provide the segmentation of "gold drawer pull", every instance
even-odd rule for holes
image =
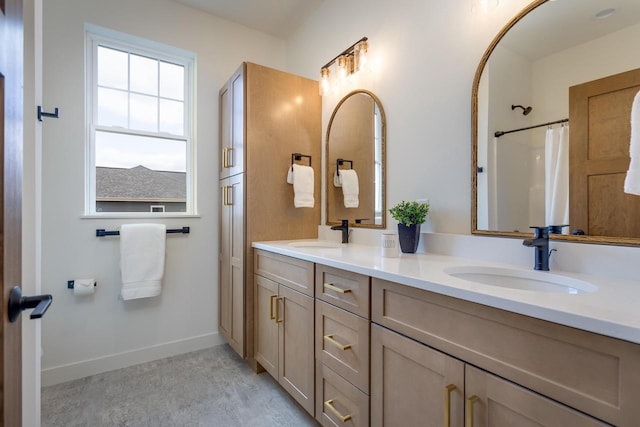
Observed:
[[[467,398],[466,405],[466,421],[465,426],[468,427],[473,427],[473,407],[475,402],[479,400],[479,397],[476,395],[472,395],[471,397]]]
[[[271,295],[270,298],[270,319],[273,320],[276,318],[274,314],[273,305],[274,299],[278,298],[277,297],[277,295]]]
[[[231,186],[224,186],[223,189],[223,205],[225,206],[229,206],[233,205],[232,195],[233,193],[233,187]]]
[[[349,293],[351,293],[351,289],[344,289],[337,287],[330,283],[324,283],[323,286],[326,289],[332,290],[336,292],[344,294]]]
[[[451,423],[450,421],[451,407],[451,392],[457,388],[454,384],[450,384],[445,387],[444,394],[444,427],[450,427]]]
[[[333,338],[333,334],[329,334],[331,335],[326,335],[325,334],[324,339],[328,341],[332,344],[337,348],[344,351],[351,348],[350,344],[343,345],[339,343]]]
[[[276,300],[275,319],[274,319],[276,323],[282,323],[284,320],[284,318],[280,319],[280,311],[279,307],[280,307],[279,301],[283,301],[284,303],[284,297],[277,297]]]
[[[352,418],[352,414],[346,415],[342,415],[333,405],[333,401],[334,403],[335,399],[331,399],[325,402],[324,401],[324,405],[337,417],[344,423],[348,421]]]

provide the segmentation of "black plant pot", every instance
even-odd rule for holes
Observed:
[[[408,226],[402,223],[398,223],[398,229],[400,248],[403,253],[415,253],[417,249],[419,241],[420,235],[420,224],[412,224]]]

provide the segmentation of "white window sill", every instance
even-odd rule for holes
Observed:
[[[188,218],[200,218],[200,214],[190,214],[173,212],[163,213],[152,213],[148,212],[132,213],[113,213],[104,213],[86,214],[79,217],[82,219],[149,219]]]

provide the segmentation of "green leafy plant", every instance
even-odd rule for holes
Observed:
[[[394,219],[405,225],[409,226],[413,224],[420,224],[424,223],[429,212],[429,203],[419,203],[414,201],[410,202],[402,201],[391,208],[389,211]]]

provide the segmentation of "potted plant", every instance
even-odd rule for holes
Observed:
[[[402,253],[415,253],[418,246],[420,234],[420,225],[425,222],[429,211],[429,203],[407,202],[403,201],[393,206],[389,211],[393,218],[399,221],[398,226],[398,232],[400,245]]]

